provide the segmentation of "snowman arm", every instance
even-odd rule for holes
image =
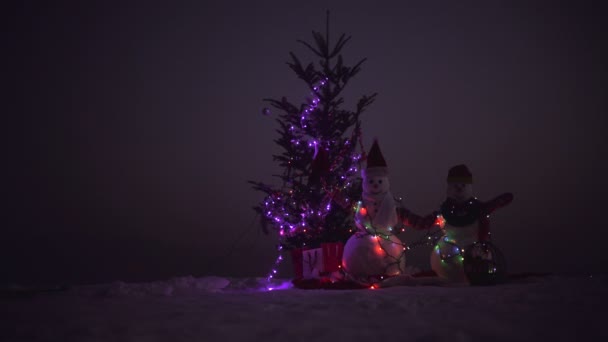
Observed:
[[[417,230],[424,230],[432,228],[434,224],[436,216],[435,214],[431,214],[426,216],[427,217],[422,217],[412,212],[406,208],[400,207],[397,210],[397,214],[400,221],[405,225],[413,228]]]
[[[513,198],[513,194],[511,193],[504,193],[491,200],[484,203],[483,208],[483,212],[484,216],[490,215],[492,213],[498,209],[503,207],[506,206],[512,202]]]
[[[407,226],[414,227],[414,225],[420,217],[412,212],[406,208],[401,207],[397,207],[396,209],[398,218],[403,224]]]

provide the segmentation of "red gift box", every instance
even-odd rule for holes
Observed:
[[[295,279],[317,279],[327,277],[333,272],[340,270],[344,244],[340,242],[335,243],[322,243],[320,248],[309,249],[309,248],[292,249],[292,259],[294,267]]]

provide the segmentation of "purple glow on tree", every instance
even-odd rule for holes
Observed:
[[[263,230],[269,234],[269,227],[278,232],[279,248],[289,250],[306,246],[315,248],[322,242],[344,242],[351,236],[352,218],[351,197],[360,197],[359,164],[363,159],[361,154],[364,150],[362,144],[360,115],[374,101],[376,94],[361,97],[354,110],[345,110],[340,107],[344,101],[340,94],[347,84],[359,71],[364,59],[360,61],[353,67],[347,67],[340,52],[349,39],[343,33],[334,46],[330,46],[328,31],[325,36],[313,31],[315,46],[299,41],[321,59],[318,67],[310,62],[305,68],[294,54],[290,53],[292,61],[287,63],[300,79],[304,80],[311,91],[310,97],[299,108],[291,103],[286,98],[265,100],[281,112],[276,120],[279,125],[277,144],[282,147],[283,153],[272,156],[284,170],[282,175],[276,175],[281,181],[279,187],[260,182],[251,182],[255,189],[265,192],[266,198],[254,209],[261,214]],[[275,273],[276,266],[267,277],[269,281]],[[283,259],[280,254],[276,261],[275,266]]]

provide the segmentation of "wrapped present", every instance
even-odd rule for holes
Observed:
[[[317,279],[330,276],[331,273],[339,270],[341,266],[341,262],[344,244],[337,241],[337,243],[322,243],[320,248],[309,249],[301,251],[302,255],[302,274],[301,278],[306,279]],[[299,269],[295,268],[297,279]]]

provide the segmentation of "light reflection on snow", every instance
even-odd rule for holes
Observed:
[[[277,284],[273,284],[267,287],[266,290],[269,291],[281,290],[285,290],[293,288],[293,285],[291,281],[287,280],[285,281],[281,281],[281,282]]]

